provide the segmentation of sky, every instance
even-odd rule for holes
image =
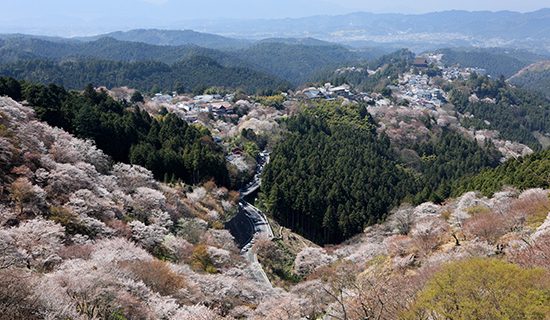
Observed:
[[[168,28],[176,26],[180,28],[185,25],[185,21],[194,20],[280,18],[293,18],[323,14],[328,15],[341,14],[360,11],[380,13],[407,13],[412,14],[448,10],[488,10],[492,11],[507,10],[524,12],[537,10],[543,8],[550,8],[550,0],[192,0],[36,0],[0,0],[0,6],[3,12],[0,16],[0,33],[12,33],[16,32],[51,35],[85,35],[109,31],[156,27]]]

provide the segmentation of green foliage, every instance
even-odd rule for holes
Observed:
[[[451,263],[438,272],[422,291],[417,298],[410,311],[406,312],[403,318],[408,319],[537,319],[544,320],[550,313],[550,285],[547,272],[541,269],[523,269],[519,266],[494,259],[485,259],[477,258],[469,260]]]
[[[287,83],[272,76],[243,67],[225,67],[211,58],[203,56],[193,56],[170,65],[157,61],[139,61],[133,62],[98,60],[90,58],[84,59],[75,59],[60,62],[44,60],[22,60],[9,64],[0,65],[0,75],[10,76],[15,78],[42,83],[53,83],[72,89],[81,89],[88,83],[103,85],[109,88],[124,86],[136,88],[144,92],[173,91],[190,91],[195,88],[200,87],[208,88],[214,86],[237,89],[241,89],[249,93],[283,90],[289,88]]]
[[[505,186],[512,186],[522,190],[533,188],[550,188],[550,150],[546,150],[518,159],[512,159],[502,164],[496,168],[485,170],[475,176],[464,179],[458,182],[453,191],[453,195],[457,196],[467,191],[475,190],[482,192],[485,196],[490,196],[494,193],[501,190]]]
[[[467,126],[472,126],[477,129],[485,129],[498,130],[502,138],[523,143],[536,150],[542,147],[532,132],[550,133],[550,102],[542,95],[508,86],[503,79],[493,80],[489,78],[475,76],[465,82],[457,85],[450,92],[450,100],[459,112],[472,114],[475,118],[465,120],[463,124]],[[469,102],[468,98],[471,93],[475,93],[480,99],[487,98],[494,99],[496,103],[474,102]]]
[[[497,166],[501,155],[496,151],[492,145],[488,143],[485,148],[480,148],[478,144],[474,141],[467,139],[460,134],[449,130],[444,130],[441,134],[431,141],[415,145],[413,148],[419,155],[421,159],[417,169],[421,174],[419,179],[422,189],[414,198],[414,203],[418,204],[427,201],[440,202],[446,199],[451,193],[451,187],[453,182],[461,177],[474,174],[485,168]]]
[[[219,185],[227,185],[228,177],[223,150],[213,140],[208,130],[188,124],[171,113],[158,119],[151,118],[148,113],[123,102],[117,102],[105,92],[98,92],[89,84],[82,93],[70,92],[56,85],[45,86],[40,84],[23,83],[22,95],[35,109],[38,117],[51,125],[60,127],[80,137],[94,140],[97,146],[116,161],[142,165],[151,170],[160,181],[164,176],[175,177],[188,183],[197,183],[214,178]]]
[[[337,243],[362,231],[364,227],[382,220],[390,209],[403,200],[416,203],[427,201],[441,202],[451,194],[453,181],[467,175],[475,174],[484,168],[497,166],[500,156],[489,143],[484,149],[461,135],[449,130],[444,130],[430,141],[411,146],[420,156],[417,164],[404,159],[400,161],[393,151],[388,138],[383,135],[377,136],[374,123],[363,104],[342,106],[337,102],[319,102],[306,108],[298,115],[290,118],[285,123],[289,131],[284,140],[274,149],[271,160],[264,172],[262,184],[262,198],[268,209],[280,223],[318,243]]]
[[[296,257],[282,240],[274,240],[266,244],[260,245],[258,251],[258,258],[269,277],[279,285],[285,286],[293,283],[297,283],[303,280],[302,277],[294,273],[294,261]]]
[[[20,83],[16,80],[12,78],[7,77],[4,77],[0,78],[0,96],[7,96],[11,97],[15,100],[20,100],[22,95],[21,91],[21,87]]]
[[[505,52],[501,52],[497,49],[473,49],[469,50],[455,49],[443,49],[438,51],[443,54],[442,62],[448,65],[453,65],[457,64],[463,67],[476,67],[484,69],[491,75],[495,77],[498,77],[502,75],[509,77],[521,69],[529,64],[523,57],[519,58],[511,54]]]
[[[360,72],[351,72],[340,74],[332,73],[323,75],[318,78],[323,82],[330,82],[335,85],[340,85],[346,83],[352,85],[359,90],[367,92],[375,91],[380,92],[395,80],[404,72],[410,69],[412,61],[414,60],[414,54],[408,50],[404,49],[385,55],[374,61],[364,66],[364,70]],[[369,75],[367,68],[378,71],[375,74]]]
[[[130,101],[133,103],[144,102],[144,98],[140,92],[136,90],[131,97]]]
[[[284,96],[280,94],[276,95],[270,96],[262,96],[256,97],[256,101],[262,104],[263,105],[273,107],[279,110],[283,109],[283,104],[285,100]]]
[[[194,249],[190,259],[190,263],[194,270],[207,272],[208,273],[217,273],[217,269],[215,268],[205,245],[199,243]]]
[[[305,109],[300,115],[290,118],[286,124],[289,130],[285,140],[276,147],[263,175],[262,187],[268,208],[280,223],[319,243],[333,243],[341,241],[363,230],[365,226],[380,221],[391,206],[395,205],[406,193],[410,178],[395,162],[387,139],[377,137],[372,120],[360,111],[364,106],[340,106],[336,103],[320,103]]]

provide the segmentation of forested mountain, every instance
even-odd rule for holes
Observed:
[[[273,42],[263,42],[238,52],[238,56],[243,57],[247,62],[264,71],[278,76],[292,82],[295,86],[311,80],[316,74],[324,70],[333,69],[339,66],[360,61],[361,59],[360,55],[341,46],[337,45],[310,45],[292,44]]]
[[[521,70],[510,78],[509,82],[516,86],[521,87],[527,90],[532,90],[537,91],[546,96],[550,98],[550,61],[547,60],[532,64]]]
[[[202,33],[191,30],[172,30],[150,29],[137,29],[128,31],[120,31],[88,37],[81,37],[75,38],[84,41],[94,41],[103,38],[111,38],[123,41],[147,43],[152,45],[171,46],[193,45],[206,48],[219,49],[234,49],[246,47],[251,44],[251,41],[225,37],[213,34]]]
[[[456,182],[453,192],[453,195],[457,196],[467,191],[481,191],[485,196],[490,196],[506,187],[513,187],[521,190],[525,190],[531,188],[550,188],[550,150],[545,150],[519,159],[512,159],[504,163],[493,169],[485,170],[474,176]]]
[[[361,231],[366,226],[382,220],[390,209],[405,199],[409,202],[420,203],[427,200],[441,202],[451,194],[453,182],[461,177],[477,173],[484,168],[497,166],[500,155],[489,145],[483,149],[460,134],[446,130],[434,135],[433,140],[410,147],[418,156],[419,162],[404,164],[394,152],[387,136],[377,136],[375,129],[376,125],[370,117],[364,105],[340,106],[338,102],[328,103],[318,102],[304,108],[300,114],[289,119],[286,123],[289,132],[273,151],[272,158],[265,171],[262,182],[263,201],[276,220],[317,243],[338,243]]]
[[[450,92],[450,100],[459,112],[469,114],[474,116],[463,118],[463,124],[467,127],[472,127],[478,129],[489,129],[498,130],[503,138],[513,141],[517,141],[527,145],[536,150],[542,147],[534,133],[550,134],[550,101],[538,93],[512,87],[506,84],[504,77],[496,80],[486,77],[474,76],[465,82],[455,82]],[[474,94],[477,99],[469,99]]]
[[[0,65],[0,75],[46,84],[53,83],[72,89],[81,89],[89,83],[105,86],[109,88],[120,86],[130,86],[145,92],[158,91],[172,91],[189,92],[203,88],[213,86],[241,89],[250,93],[270,92],[288,88],[288,83],[275,77],[263,73],[240,67],[224,67],[213,59],[202,56],[193,56],[171,65],[160,62],[151,61],[131,62],[120,62],[90,59],[76,59],[68,61],[58,62],[42,60],[24,60],[9,64]]]
[[[318,74],[316,80],[322,83],[329,82],[336,85],[346,84],[353,85],[357,90],[365,92],[380,92],[393,82],[398,79],[400,74],[402,74],[411,68],[413,62],[415,57],[414,53],[406,49],[400,50],[379,56],[365,63],[357,65],[361,69],[351,72],[336,72],[332,69]],[[373,74],[369,74],[368,69],[379,71]]]
[[[494,48],[454,48],[452,49],[443,49],[435,51],[444,55],[441,61],[447,65],[459,65],[463,67],[475,67],[485,69],[490,76],[497,77],[502,75],[508,78],[523,68],[538,61],[548,59],[548,56],[535,54],[525,50]]]
[[[157,179],[167,181],[181,180],[191,184],[214,179],[221,185],[229,183],[223,150],[215,143],[207,129],[190,125],[173,115],[168,115],[159,119],[153,118],[135,106],[113,100],[106,92],[96,92],[92,86],[88,85],[83,93],[70,92],[59,86],[35,84],[25,82],[21,83],[9,78],[0,78],[0,96],[6,95],[18,100],[24,100],[34,108],[38,117],[52,126],[60,127],[82,138],[92,139],[99,148],[116,161],[142,165],[152,171]]]
[[[94,70],[85,70],[96,74],[103,69],[110,73],[123,73],[129,69],[141,67],[140,62],[149,64],[153,61],[169,64],[172,72],[178,75],[178,79],[167,75],[169,81],[191,82],[198,83],[195,79],[185,79],[188,70],[182,69],[181,62],[188,65],[192,58],[198,56],[209,58],[219,67],[240,68],[231,70],[236,74],[247,73],[251,79],[235,77],[236,81],[229,87],[237,87],[246,82],[254,82],[255,75],[253,70],[272,75],[272,79],[263,82],[265,86],[276,89],[280,83],[275,77],[288,81],[294,85],[313,80],[315,75],[321,71],[349,63],[358,62],[373,55],[371,51],[352,51],[342,46],[330,44],[314,45],[318,41],[308,40],[305,45],[300,43],[262,42],[244,49],[227,51],[214,50],[191,45],[177,46],[159,46],[136,42],[121,41],[111,38],[102,38],[96,41],[84,42],[71,41],[63,42],[54,42],[32,38],[23,37],[0,40],[0,56],[2,63],[20,63],[16,65],[10,65],[3,68],[9,70],[17,69],[21,74],[27,73],[34,74],[33,80],[41,81],[40,69],[34,69],[37,64],[43,65],[48,63],[38,63],[33,60],[50,60],[61,63],[56,75],[47,75],[52,78],[57,77],[53,81],[72,87],[77,85],[73,80],[72,69],[66,70],[62,68],[67,61],[79,64],[96,64],[95,60],[104,60],[109,61],[107,68],[99,67]],[[114,81],[98,77],[99,81],[93,83],[108,85]],[[229,77],[222,71],[218,77],[222,80],[218,85],[226,85],[223,79]],[[208,68],[203,71],[205,79],[212,71]],[[139,64],[115,64],[110,62],[134,62]],[[191,74],[198,76],[196,71],[192,66]],[[20,76],[16,73],[11,74],[3,73],[3,75]],[[114,65],[119,70],[111,70]],[[206,81],[204,85],[209,85],[211,81]],[[27,64],[20,61],[33,61]],[[31,69],[25,71],[26,65]],[[164,86],[168,89],[175,86]],[[140,79],[132,79],[138,83]],[[134,73],[140,73],[137,68]],[[140,89],[145,86],[140,84]]]
[[[361,231],[363,226],[377,222],[384,218],[384,213],[406,195],[412,179],[393,159],[388,140],[378,138],[375,131],[375,126],[364,107],[338,107],[333,104],[313,106],[302,114],[289,120],[287,125],[290,132],[284,141],[276,147],[263,177],[262,186],[268,207],[277,221],[314,241],[321,243],[332,243],[339,242]]]
[[[23,37],[5,39],[0,44],[0,53],[3,63],[12,62],[19,60],[40,59],[57,60],[55,61],[68,60],[82,58],[88,58],[105,60],[134,62],[139,61],[157,61],[171,64],[196,55],[207,56],[220,61],[232,58],[220,51],[204,48],[193,45],[171,46],[162,46],[136,42],[120,41],[113,38],[102,38],[95,41],[85,42],[74,41],[56,42],[33,38]],[[239,64],[234,60],[226,62],[233,65]]]

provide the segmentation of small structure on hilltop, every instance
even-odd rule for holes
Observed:
[[[428,62],[426,58],[424,57],[416,57],[413,64],[414,67],[423,68],[427,68],[428,66]]]

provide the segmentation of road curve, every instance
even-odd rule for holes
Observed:
[[[265,214],[245,200],[245,197],[258,190],[261,184],[261,174],[265,166],[269,161],[269,153],[263,152],[259,155],[261,157],[254,177],[252,181],[240,191],[239,211],[235,217],[225,225],[230,231],[241,249],[241,253],[250,264],[250,269],[253,276],[257,281],[263,283],[272,289],[273,287],[261,265],[258,261],[256,253],[252,249],[254,242],[254,237],[260,234],[264,234],[270,239],[274,237],[273,231]]]

